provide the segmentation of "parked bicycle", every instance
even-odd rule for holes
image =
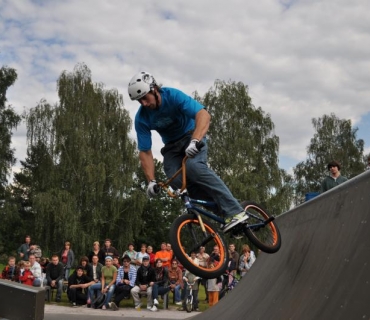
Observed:
[[[181,198],[185,207],[184,213],[174,220],[170,229],[170,241],[175,255],[185,268],[196,275],[206,279],[216,278],[222,275],[226,271],[228,262],[228,249],[225,243],[223,233],[220,229],[226,224],[223,218],[214,214],[212,210],[217,210],[217,204],[214,202],[190,198],[186,189],[186,162],[189,157],[185,156],[182,162],[182,167],[170,178],[165,182],[159,182],[158,186],[168,193],[169,196],[176,198]],[[254,202],[249,201],[245,201],[241,203],[246,212],[249,216],[245,223],[240,223],[228,231],[234,238],[240,238],[245,235],[257,247],[261,250],[267,253],[275,253],[281,248],[281,236],[273,216],[271,216],[261,206]],[[219,262],[211,269],[194,264],[190,257],[190,252],[194,251],[197,252],[201,246],[205,247],[207,252],[211,252],[215,246],[219,246]],[[174,190],[170,187],[170,183],[180,174],[182,174],[182,189]],[[218,226],[208,221],[210,220],[216,222]]]

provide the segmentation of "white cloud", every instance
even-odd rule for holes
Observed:
[[[227,2],[218,0],[188,1],[96,1],[14,1],[0,0],[0,62],[18,70],[18,80],[8,93],[9,102],[20,112],[35,106],[42,97],[52,104],[57,102],[56,81],[63,70],[72,71],[76,63],[83,62],[91,69],[94,81],[105,83],[107,88],[115,87],[123,94],[125,105],[133,118],[138,106],[127,97],[127,82],[138,70],[147,70],[166,86],[177,87],[190,95],[196,90],[203,95],[213,84],[215,79],[241,81],[249,86],[249,92],[255,105],[270,113],[280,139],[281,166],[291,166],[292,161],[298,162],[304,160],[308,143],[313,133],[310,119],[334,112],[339,118],[349,118],[360,125],[359,138],[369,139],[370,132],[361,120],[369,111],[367,104],[370,99],[370,92],[367,87],[370,82],[370,23],[367,17],[370,7],[368,0],[347,1],[341,0],[292,1],[286,0],[279,1],[273,0],[254,1],[231,0]],[[25,159],[25,135],[14,134],[14,144],[19,159]],[[155,137],[155,153],[159,158],[160,139]],[[25,133],[24,125],[18,132]],[[289,165],[285,159],[290,159]]]

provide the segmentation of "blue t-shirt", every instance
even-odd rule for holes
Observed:
[[[156,130],[160,135],[164,144],[180,139],[185,134],[189,131],[194,129],[195,125],[195,117],[197,113],[205,107],[189,96],[179,90],[172,88],[161,88],[160,94],[161,96],[161,104],[157,110],[146,109],[141,105],[135,117],[135,129],[137,134],[138,144],[138,149],[141,151],[146,151],[151,150],[152,145],[151,130]]]

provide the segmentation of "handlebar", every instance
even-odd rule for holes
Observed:
[[[182,185],[180,189],[179,193],[182,193],[186,188],[186,161],[187,161],[189,157],[185,156],[182,161],[182,164],[180,169],[170,178],[165,182],[158,182],[158,184],[154,187],[154,189],[157,194],[160,190],[160,188],[161,188],[165,190],[169,196],[173,197],[177,197],[177,194],[176,194],[169,189],[169,186],[172,181],[182,172]],[[204,147],[205,143],[202,141],[198,141],[196,144],[197,149],[200,150]]]

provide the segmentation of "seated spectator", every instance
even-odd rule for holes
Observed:
[[[148,246],[147,248],[147,252],[150,258],[150,266],[154,268],[155,266],[155,253],[153,252],[153,248],[152,246]]]
[[[88,278],[91,282],[93,279],[93,271],[92,267],[89,263],[89,261],[87,257],[86,256],[82,256],[79,262],[79,266],[82,266],[83,268],[84,273]]]
[[[167,244],[166,242],[162,242],[161,246],[161,250],[156,252],[155,257],[156,261],[157,259],[161,259],[163,264],[163,267],[169,269],[171,266],[171,259],[172,255],[170,251],[167,250]]]
[[[69,301],[71,302],[74,307],[80,305],[85,305],[87,302],[87,289],[93,282],[90,281],[84,273],[82,266],[78,266],[74,273],[68,278],[68,288],[67,293]]]
[[[168,270],[161,265],[163,264],[161,259],[157,259],[155,263],[155,280],[153,285],[152,286],[152,294],[153,304],[151,309],[149,310],[153,311],[157,311],[157,307],[155,307],[159,304],[158,300],[159,295],[163,296],[165,294],[170,291],[170,287],[167,286],[168,282]]]
[[[109,307],[109,303],[115,290],[115,285],[117,277],[117,271],[116,267],[113,266],[113,261],[112,257],[107,256],[105,259],[105,266],[101,269],[102,274],[101,279],[101,293],[106,295],[105,303],[102,308],[104,310],[108,308]]]
[[[112,310],[118,310],[119,305],[121,300],[130,298],[130,293],[131,289],[135,286],[135,283],[137,275],[137,271],[134,266],[130,264],[131,260],[129,256],[127,255],[123,257],[123,265],[118,269],[118,273],[116,281],[115,295],[114,300],[109,306]]]
[[[119,257],[113,257],[112,263],[114,267],[115,266],[117,269],[117,270],[119,269],[121,265],[120,265],[119,261]]]
[[[72,268],[74,261],[75,258],[73,250],[72,251],[70,242],[66,241],[64,245],[64,249],[60,252],[60,260],[61,262],[64,266],[65,272],[64,279],[67,280],[68,280],[70,273],[70,269]]]
[[[101,272],[103,265],[99,263],[99,257],[96,255],[95,254],[92,258],[92,262],[91,265],[93,273],[93,279],[94,283],[97,283],[101,281]]]
[[[175,301],[176,305],[181,305],[181,289],[183,289],[183,286],[182,271],[178,266],[178,262],[177,260],[173,260],[171,264],[171,268],[168,270],[169,272],[170,291],[174,292],[175,297]]]
[[[95,255],[97,255],[99,260],[98,262],[103,266],[105,263],[105,255],[104,251],[100,248],[100,243],[97,241],[96,240],[93,244],[93,247],[92,251],[89,252],[88,257],[90,263],[92,263],[92,257]]]
[[[20,270],[18,266],[16,264],[16,259],[14,256],[10,256],[8,259],[8,263],[4,268],[2,271],[1,278],[1,279],[8,280],[12,281],[19,282]]]
[[[242,246],[242,254],[240,257],[239,264],[239,268],[238,268],[242,277],[247,273],[255,261],[256,259],[256,257],[254,253],[247,244],[246,244]]]
[[[51,288],[55,288],[57,289],[56,302],[60,302],[63,288],[64,268],[62,263],[59,262],[59,258],[57,255],[53,255],[51,261],[52,262],[48,264],[46,271],[46,275],[47,283]]]
[[[141,266],[143,257],[147,256],[150,257],[148,253],[146,252],[147,248],[146,244],[142,244],[141,247],[141,251],[139,252],[137,252],[136,256],[135,256],[133,261],[136,268],[137,269]],[[155,257],[154,253],[153,255],[153,259]]]
[[[34,254],[32,253],[30,254],[29,255],[30,269],[34,277],[33,286],[38,287],[39,287],[42,285],[46,285],[47,282],[46,281],[43,274],[42,273],[41,265],[36,261],[36,258]]]
[[[19,261],[18,261],[17,265],[19,272],[19,276],[23,274],[24,269],[24,265],[25,261],[21,260]],[[20,282],[19,277],[18,278],[18,282]]]
[[[135,309],[140,309],[142,305],[140,295],[139,297],[140,292],[145,291],[147,295],[147,309],[152,309],[152,287],[155,281],[155,273],[153,268],[149,264],[149,257],[144,257],[142,261],[142,265],[137,269],[137,275],[134,288],[132,288],[131,293],[134,300]]]
[[[22,284],[31,286],[33,285],[34,277],[30,269],[31,264],[29,263],[31,262],[27,261],[24,264],[24,266],[25,270],[24,270],[22,275],[19,278],[19,279]]]
[[[40,263],[42,273],[45,274],[46,274],[46,268],[49,263],[49,259],[46,257],[41,257],[40,260],[39,265]]]

